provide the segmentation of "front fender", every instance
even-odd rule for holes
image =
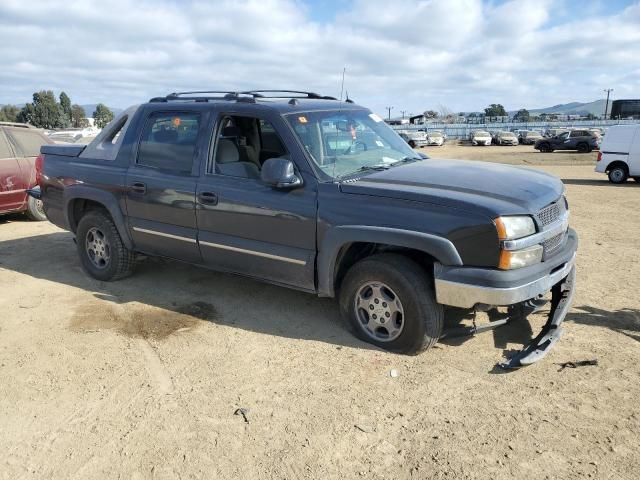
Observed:
[[[125,220],[116,197],[110,192],[90,187],[79,185],[73,185],[64,189],[63,196],[64,212],[65,222],[69,229],[75,233],[77,225],[73,217],[73,201],[78,199],[89,200],[102,204],[110,214],[114,222],[120,236],[128,249],[133,249],[133,243],[128,231]]]
[[[451,241],[440,236],[425,233],[393,228],[372,226],[338,226],[330,229],[320,243],[317,262],[318,266],[318,292],[319,296],[335,297],[335,288],[334,284],[336,263],[337,258],[342,247],[351,243],[358,242],[378,243],[414,249],[427,253],[444,265],[463,265],[460,255]]]

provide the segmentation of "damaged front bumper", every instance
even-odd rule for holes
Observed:
[[[561,251],[551,259],[535,266],[509,271],[468,267],[451,267],[435,264],[435,287],[437,301],[442,304],[463,308],[485,309],[496,306],[509,306],[536,300],[548,292],[552,292],[551,307],[548,319],[540,334],[536,337],[522,350],[501,365],[505,368],[516,368],[531,364],[543,358],[562,335],[561,325],[570,307],[575,287],[575,265],[578,243],[577,233],[569,228],[566,241]]]

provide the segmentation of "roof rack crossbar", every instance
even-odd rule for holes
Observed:
[[[324,96],[313,92],[294,90],[289,90],[270,89],[266,90],[252,90],[240,92],[246,94],[254,94],[259,97],[266,98],[304,98],[315,99],[338,100],[334,97],[328,96]],[[275,93],[290,93],[297,94],[296,96],[286,95],[263,95],[266,94],[273,94]]]
[[[255,102],[255,98],[276,99],[282,99],[303,98],[321,100],[338,100],[334,97],[330,96],[325,96],[312,92],[293,90],[279,90],[274,89],[270,90],[225,91],[198,91],[176,92],[171,93],[163,97],[153,97],[149,102],[162,102],[177,101],[181,100],[185,101],[206,102],[210,100],[222,100],[244,102]]]

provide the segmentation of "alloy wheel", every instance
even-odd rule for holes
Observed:
[[[86,234],[85,246],[87,254],[94,266],[100,269],[104,269],[108,266],[111,255],[110,245],[103,232],[98,227],[91,227]]]
[[[367,282],[358,289],[355,298],[355,312],[360,325],[365,333],[372,339],[382,342],[389,342],[395,340],[402,332],[404,325],[404,310],[399,297],[389,286],[381,282]]]

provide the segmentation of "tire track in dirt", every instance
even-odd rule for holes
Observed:
[[[158,392],[163,395],[169,395],[174,393],[175,387],[171,377],[164,367],[160,358],[149,342],[145,339],[138,339],[137,343],[145,358],[145,367],[149,375],[152,379]]]

